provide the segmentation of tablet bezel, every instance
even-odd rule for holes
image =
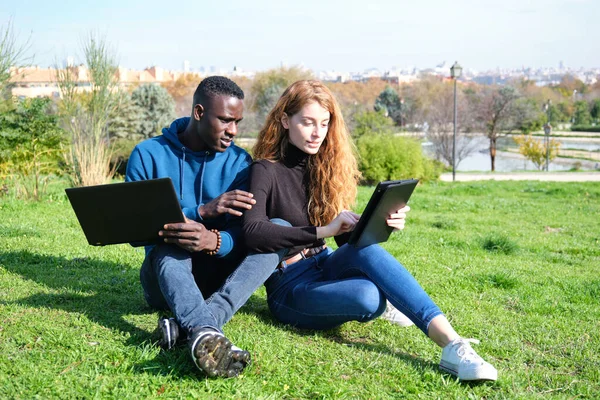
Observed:
[[[407,179],[405,180],[383,181],[378,184],[354,229],[349,238],[348,243],[355,246],[360,247],[366,246],[371,244],[385,242],[394,229],[388,226],[385,221],[390,214],[406,205],[415,188],[419,181],[418,179]],[[382,201],[388,191],[393,188],[403,188],[404,190],[398,192],[398,198],[392,201],[394,205],[388,206],[390,210],[379,210],[378,208],[385,205]],[[378,218],[378,220],[372,222],[381,223],[378,232],[371,232],[370,238],[366,238],[365,231],[371,222],[371,218]]]

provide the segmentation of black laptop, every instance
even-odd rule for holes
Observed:
[[[68,198],[90,245],[100,246],[123,243],[153,243],[159,240],[158,233],[166,223],[184,222],[184,217],[170,177],[157,179],[64,189]]]
[[[387,225],[386,221],[391,214],[405,206],[419,181],[415,179],[401,180],[379,182],[366,207],[349,238],[348,243],[357,247],[361,247],[373,244],[387,241],[394,228]]]

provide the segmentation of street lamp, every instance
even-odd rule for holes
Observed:
[[[400,125],[401,129],[403,126],[403,122],[402,115],[403,111],[404,99],[402,98],[400,98],[400,110],[399,108]]]
[[[549,98],[548,101],[545,103],[544,108],[547,114],[547,122],[544,126],[545,139],[546,153],[546,162],[545,167],[546,171],[549,171],[549,162],[550,140],[550,135],[552,127],[550,123],[550,111],[551,101]]]
[[[461,75],[462,71],[462,67],[456,61],[450,69],[451,76],[454,81],[454,121],[453,125],[454,125],[453,139],[452,158],[452,171],[453,181],[455,181],[455,173],[456,165],[455,161],[456,153],[456,143],[457,121],[457,80]]]

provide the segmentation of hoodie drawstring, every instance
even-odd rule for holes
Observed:
[[[206,159],[208,156],[208,151],[203,159],[202,169],[200,179],[200,188],[199,193],[200,191],[200,197],[198,203],[199,204],[203,204],[203,191],[202,189],[204,172],[205,172],[206,163]]]
[[[186,156],[185,147],[182,147],[182,149],[183,155],[181,160],[180,161],[180,200],[183,200],[183,195],[184,179],[184,175],[183,170]]]

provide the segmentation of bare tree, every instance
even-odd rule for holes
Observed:
[[[453,158],[453,148],[454,144],[453,135],[454,102],[453,89],[451,84],[445,83],[434,97],[432,97],[426,115],[428,125],[427,138],[432,143],[436,159],[442,161],[451,166]],[[466,134],[465,129],[468,125],[460,123],[468,119],[468,115],[465,98],[460,90],[457,93],[457,113],[458,119],[457,124],[455,168],[459,165],[461,161],[470,155],[476,150],[474,137]]]
[[[4,94],[8,86],[11,76],[11,68],[17,68],[25,66],[29,64],[31,59],[25,55],[30,46],[30,39],[26,40],[23,44],[19,44],[13,26],[12,20],[9,20],[6,26],[0,27],[0,95]]]
[[[503,133],[507,133],[515,128],[515,105],[520,96],[516,89],[510,86],[502,87],[484,87],[474,99],[473,108],[477,114],[483,129],[490,142],[490,148],[491,171],[495,171],[495,162],[497,150],[497,140]]]
[[[85,186],[106,183],[115,173],[110,167],[110,152],[108,134],[108,119],[120,102],[117,90],[118,81],[115,74],[117,68],[116,57],[103,38],[90,34],[83,44],[83,51],[87,76],[90,86],[90,93],[81,93],[82,82],[75,72],[82,72],[72,67],[61,69],[57,68],[57,80],[62,96],[62,115],[65,128],[71,135],[71,144],[65,155],[65,160],[68,166],[72,183],[76,186]]]

